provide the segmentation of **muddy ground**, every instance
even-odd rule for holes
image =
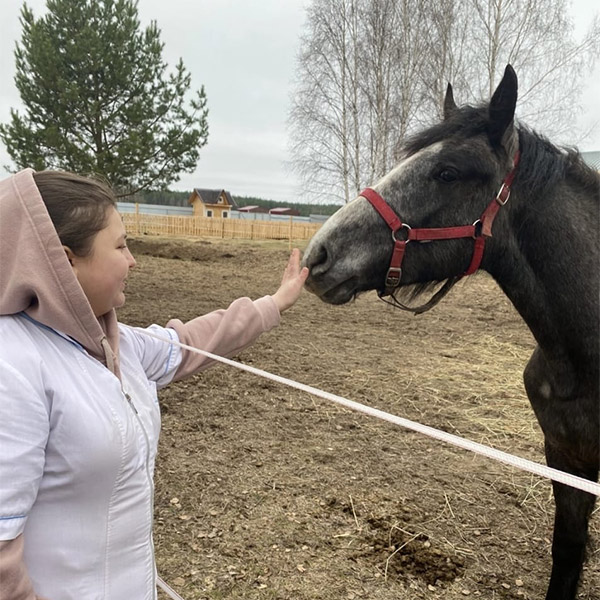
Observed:
[[[485,599],[542,599],[549,574],[553,507],[549,482],[284,386],[224,365],[161,391],[163,427],[156,473],[155,542],[159,574],[186,599],[328,600],[403,600],[477,597]],[[388,307],[371,292],[346,307],[329,307],[307,293],[283,317],[281,325],[235,358],[241,362],[538,461],[543,461],[542,438],[522,387],[522,370],[535,343],[509,302],[485,274],[459,284],[440,306],[419,318]],[[119,318],[132,325],[163,324],[174,316],[185,320],[226,305],[240,295],[255,298],[276,291],[288,254],[287,244],[147,238],[130,240],[139,264],[130,278],[127,303]],[[598,508],[591,523],[592,540],[579,598],[600,600],[600,519]]]

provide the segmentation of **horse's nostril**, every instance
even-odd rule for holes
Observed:
[[[315,247],[307,258],[306,264],[309,268],[312,276],[318,275],[324,273],[328,268],[328,253],[325,245],[321,244],[316,249]]]

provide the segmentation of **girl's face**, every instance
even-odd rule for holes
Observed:
[[[91,253],[85,257],[74,256],[69,249],[65,248],[68,257],[73,267],[76,276],[96,316],[101,316],[113,309],[122,306],[125,302],[125,283],[130,268],[134,267],[136,262],[126,245],[126,233],[120,215],[114,207],[109,207],[107,215],[107,225],[94,236]]]

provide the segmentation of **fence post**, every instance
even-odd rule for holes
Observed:
[[[293,221],[293,217],[291,214],[289,217],[289,248],[290,252],[292,248],[292,239]]]
[[[137,201],[135,204],[135,215],[136,231],[136,235],[139,236],[140,234],[140,221],[139,204]]]

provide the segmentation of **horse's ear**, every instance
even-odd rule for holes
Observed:
[[[518,83],[516,73],[510,64],[507,64],[504,75],[493,95],[489,107],[489,115],[490,119],[489,136],[492,146],[497,147],[501,145],[508,130],[513,124],[517,98]]]
[[[443,107],[444,111],[444,120],[448,119],[457,109],[457,106],[454,100],[453,89],[450,83],[448,83]]]

